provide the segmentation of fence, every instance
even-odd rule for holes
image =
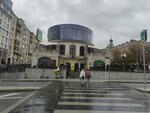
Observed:
[[[35,79],[46,78],[50,78],[55,79],[56,76],[54,72],[54,69],[39,69],[35,70],[37,69],[27,68],[25,72],[25,76],[23,77],[31,79],[37,78]],[[64,77],[62,78],[66,78],[66,70],[62,70],[61,73],[61,75]]]
[[[25,71],[26,68],[30,68],[31,66],[31,64],[14,64],[12,65],[1,65],[0,69],[0,73],[13,72],[21,72]]]
[[[50,78],[55,79],[56,75],[54,73],[54,69],[37,69],[37,70],[33,68],[28,68],[24,71],[26,72],[9,73],[3,73],[5,74],[1,73],[0,76],[1,78],[8,79],[22,79],[26,78],[27,79],[35,79],[46,78]],[[132,80],[137,81],[139,80],[144,81],[144,75],[143,73],[129,72],[110,72],[110,75],[108,71],[91,71],[91,79],[104,80],[119,80],[128,81]],[[150,73],[146,73],[146,80],[150,80]],[[63,77],[66,78],[66,70],[63,70],[62,73]]]
[[[144,74],[143,73],[129,72],[110,72],[110,75],[108,71],[91,71],[92,76],[90,77],[93,79],[107,80],[111,79],[109,80],[144,80]],[[150,80],[150,73],[146,73],[146,80]]]

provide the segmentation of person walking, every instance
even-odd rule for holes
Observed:
[[[58,68],[54,70],[55,75],[55,79],[58,79],[59,77],[60,67],[56,67]]]
[[[80,73],[80,78],[81,86],[84,87],[84,84],[85,72],[83,68]]]
[[[87,80],[87,86],[91,85],[90,84],[90,80],[91,74],[90,69],[87,68],[85,71],[85,75]]]

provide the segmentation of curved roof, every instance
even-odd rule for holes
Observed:
[[[93,31],[90,29],[81,25],[73,24],[58,24],[60,25],[56,25],[49,28],[48,33],[48,41],[56,41],[54,42],[63,41],[79,41],[84,42],[88,44],[92,44],[93,40]]]

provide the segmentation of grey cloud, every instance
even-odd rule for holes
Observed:
[[[35,31],[37,27],[41,28],[43,30],[45,39],[46,41],[47,32],[48,28],[54,25],[58,24],[67,23],[71,23],[80,24],[88,27],[94,31],[94,41],[95,45],[101,48],[106,47],[109,42],[110,36],[111,34],[113,37],[115,45],[123,42],[128,41],[132,38],[135,39],[139,39],[140,31],[146,28],[149,30],[150,24],[149,17],[150,19],[150,12],[149,14],[150,6],[150,1],[148,0],[31,0],[13,0],[14,4],[14,10],[17,15],[18,16],[23,18],[31,30]],[[150,34],[149,31],[148,34]]]

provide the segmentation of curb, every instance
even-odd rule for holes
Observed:
[[[25,97],[14,104],[2,111],[1,113],[8,113],[14,109],[21,104],[31,97],[39,91],[34,91],[34,92]]]
[[[144,93],[150,93],[150,89],[145,89],[147,90],[139,88],[135,88],[136,90]]]

